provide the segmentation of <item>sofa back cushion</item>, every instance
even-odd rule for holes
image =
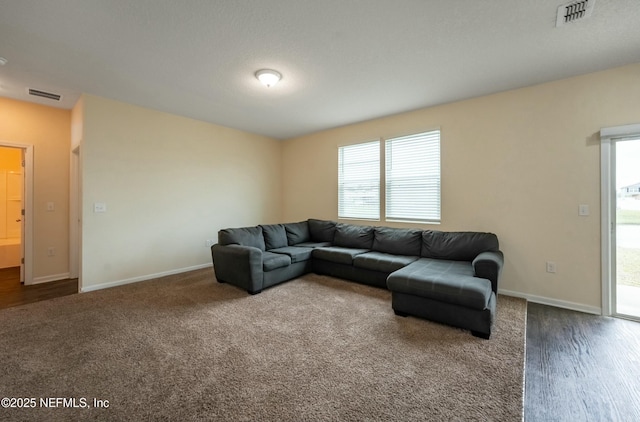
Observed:
[[[421,256],[429,258],[442,259],[461,261],[471,261],[479,254],[486,251],[495,251],[499,250],[499,246],[497,237],[494,233],[474,232],[452,232],[430,231],[424,231],[422,235],[422,245]]]
[[[309,225],[307,221],[304,221],[296,223],[288,223],[284,224],[285,229],[287,238],[288,245],[291,246],[301,243],[305,242],[309,242],[311,238],[309,230]]]
[[[266,250],[269,250],[288,246],[287,240],[287,236],[286,231],[284,225],[280,224],[274,224],[270,225],[261,225],[262,230],[263,232]]]
[[[344,247],[363,249],[371,249],[373,243],[374,233],[374,228],[370,226],[362,226],[340,223],[336,225],[335,233],[333,241],[334,245]]]
[[[372,250],[391,254],[411,256],[420,256],[422,243],[422,231],[415,229],[401,229],[385,227],[376,227],[374,230],[374,237]]]
[[[308,221],[310,235],[312,241],[317,242],[333,242],[336,224],[336,222],[324,220],[310,219]]]
[[[218,243],[221,245],[237,244],[243,246],[249,246],[258,248],[264,251],[265,249],[265,242],[262,229],[263,228],[255,226],[257,227],[231,228],[225,229],[218,231]]]

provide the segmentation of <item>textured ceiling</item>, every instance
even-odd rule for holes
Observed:
[[[554,80],[640,61],[640,3],[636,0],[596,0],[594,12],[590,18],[556,28],[556,12],[561,0],[187,0],[0,0],[0,55],[9,61],[0,68],[0,96],[56,105],[53,101],[27,96],[26,87],[63,94],[59,107],[71,108],[83,92],[282,139],[391,114]],[[267,67],[281,71],[284,79],[272,89],[263,88],[255,78],[254,71]]]

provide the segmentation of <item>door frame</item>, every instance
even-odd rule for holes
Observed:
[[[69,240],[70,244],[70,258],[69,267],[70,273],[69,278],[79,278],[79,291],[81,290],[82,284],[80,275],[81,271],[81,235],[82,231],[81,216],[81,182],[80,173],[81,166],[80,145],[72,149],[70,157],[70,213],[69,217],[70,231],[70,236]]]
[[[616,196],[615,184],[616,180],[615,169],[615,143],[619,141],[640,138],[640,124],[628,125],[604,128],[600,130],[601,172],[601,246],[602,290],[602,315],[607,316],[617,315],[615,299],[616,295]]]
[[[24,197],[23,197],[25,213],[23,217],[24,223],[24,230],[22,234],[23,239],[22,246],[22,258],[24,258],[24,285],[33,284],[33,189],[34,171],[33,167],[34,147],[32,144],[26,144],[11,142],[0,140],[0,147],[18,148],[23,150],[24,154]]]

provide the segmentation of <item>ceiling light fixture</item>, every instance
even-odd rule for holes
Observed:
[[[264,85],[269,88],[273,86],[281,80],[282,76],[279,72],[269,69],[260,69],[255,74],[256,78]]]
[[[8,62],[8,60],[6,58],[2,57],[0,57],[0,66],[3,66],[7,64]]]

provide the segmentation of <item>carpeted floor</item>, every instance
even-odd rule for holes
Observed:
[[[0,397],[36,398],[36,408],[0,408],[0,421],[104,420],[231,421],[369,420],[498,421],[522,420],[526,311],[526,301],[502,296],[498,300],[497,318],[491,340],[476,339],[469,332],[414,318],[395,317],[391,308],[389,291],[342,280],[311,274],[253,295],[214,280],[212,268],[174,276],[12,308],[0,311]],[[94,407],[94,399],[109,401],[106,408]],[[75,399],[76,408],[63,407],[74,402],[49,398]]]

